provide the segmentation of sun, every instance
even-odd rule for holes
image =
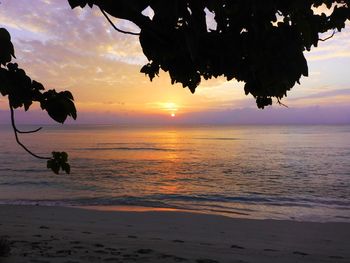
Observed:
[[[170,115],[171,119],[172,118],[176,117],[176,113],[178,112],[178,105],[176,103],[170,102],[164,102],[166,103],[161,103],[161,108]]]

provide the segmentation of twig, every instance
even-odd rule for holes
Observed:
[[[11,115],[11,122],[12,126],[15,136],[16,142],[27,152],[31,155],[35,157],[35,158],[49,160],[52,158],[47,157],[43,157],[35,154],[28,149],[25,145],[21,143],[18,137],[18,132],[19,132],[16,126],[14,118],[14,110],[10,103],[9,104]],[[23,133],[27,133],[29,132],[21,132]],[[30,131],[29,133],[30,133],[34,131]],[[40,128],[41,129],[36,129],[38,130],[42,129]]]
[[[24,131],[18,130],[18,128],[16,128],[16,130],[17,132],[22,134],[35,133],[41,130],[43,128],[41,127],[38,128],[34,130]]]
[[[277,98],[277,102],[278,104],[287,108],[289,108],[287,105],[282,103],[279,98]]]
[[[333,29],[333,33],[328,37],[324,39],[320,39],[320,38],[317,40],[321,41],[325,41],[333,37],[334,36],[336,31],[334,30]]]
[[[102,13],[105,17],[115,30],[121,33],[133,35],[140,35],[140,33],[131,32],[122,30],[116,27],[109,17],[108,16],[106,12],[101,8],[100,9]]]

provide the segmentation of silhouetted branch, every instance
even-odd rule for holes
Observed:
[[[277,102],[278,104],[287,108],[289,108],[286,104],[282,103],[279,98],[277,98]]]
[[[328,37],[324,39],[321,39],[319,38],[320,41],[325,41],[331,38],[335,35],[335,29],[332,34]]]
[[[34,130],[24,131],[18,130],[18,128],[16,128],[16,130],[17,132],[22,134],[35,133],[41,130],[43,128],[41,127],[38,128]]]
[[[136,33],[122,30],[116,27],[109,17],[108,16],[106,12],[101,8],[100,9],[102,13],[105,17],[115,30],[121,33],[133,35],[140,35],[140,33]]]
[[[24,132],[19,132],[19,131],[16,126],[14,116],[14,110],[10,103],[9,105],[11,114],[11,124],[14,131],[16,142],[27,152],[34,157],[40,159],[50,160],[52,158],[47,157],[43,157],[35,154],[28,149],[25,145],[21,143],[18,137],[18,133],[30,133],[35,132],[41,129],[41,128],[38,129],[34,131]]]

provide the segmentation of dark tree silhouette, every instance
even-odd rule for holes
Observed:
[[[158,74],[160,69],[168,72],[172,83],[181,83],[193,93],[203,79],[207,80],[213,77],[224,76],[228,80],[234,79],[245,82],[245,95],[251,94],[256,100],[259,109],[272,104],[272,98],[276,98],[278,103],[296,83],[299,83],[301,76],[308,76],[308,65],[303,53],[310,50],[312,46],[317,47],[319,41],[325,41],[344,28],[346,21],[350,19],[350,0],[184,0],[68,0],[71,8],[97,5],[105,17],[117,31],[138,36],[144,53],[149,62],[141,68],[141,72],[147,74],[151,81]],[[67,154],[54,152],[51,158],[36,156],[19,141],[18,134],[22,132],[16,128],[14,118],[14,109],[21,107],[28,110],[33,101],[39,102],[42,109],[47,111],[50,117],[62,124],[68,116],[75,119],[77,114],[70,91],[58,92],[54,90],[44,91],[43,85],[29,78],[17,64],[10,63],[14,53],[10,37],[6,29],[0,29],[0,91],[3,96],[8,95],[12,124],[17,142],[30,154],[41,159],[48,159],[48,167],[58,174],[60,168],[68,173],[70,169],[67,160]],[[140,32],[127,32],[116,27],[110,19],[109,15],[133,22],[140,28]],[[214,15],[215,29],[208,29],[207,15],[210,11]],[[318,14],[313,11],[324,4],[330,10],[330,14]],[[142,13],[147,8],[152,9],[154,14],[152,19]],[[319,34],[331,31],[330,36],[320,40]]]
[[[10,35],[6,29],[0,27],[0,93],[4,96],[8,96],[10,112],[11,114],[11,121],[16,141],[23,149],[36,158],[47,160],[47,167],[57,174],[61,169],[67,173],[70,173],[70,165],[67,163],[68,157],[67,153],[63,152],[52,152],[52,157],[45,157],[35,154],[31,151],[20,141],[19,136],[20,133],[31,133],[38,132],[41,128],[29,131],[22,131],[17,128],[15,123],[14,110],[23,106],[26,112],[29,109],[33,102],[39,102],[42,110],[46,110],[50,117],[56,121],[62,123],[66,120],[67,116],[70,116],[76,120],[76,111],[72,95],[69,91],[57,92],[54,90],[50,90],[46,91],[43,85],[27,76],[24,70],[18,67],[18,63],[11,63],[12,57],[15,57],[14,47],[13,46]]]
[[[168,72],[172,83],[182,83],[183,87],[188,87],[193,94],[203,78],[207,80],[213,77],[224,76],[228,80],[234,79],[245,82],[244,93],[253,95],[259,108],[272,104],[272,98],[276,96],[278,103],[295,84],[299,83],[301,76],[308,76],[308,67],[303,52],[310,49],[324,39],[319,39],[319,34],[329,31],[341,31],[345,26],[345,21],[350,18],[350,0],[199,0],[72,0],[68,0],[72,8],[97,5],[107,18],[106,12],[114,17],[128,20],[136,24],[142,30],[138,34],[143,51],[150,62],[140,70],[152,79],[158,74],[160,69]],[[329,16],[316,14],[312,11],[323,4],[334,9]],[[208,29],[206,21],[206,12],[213,12],[216,25],[216,29]],[[143,15],[142,11],[149,6],[154,12],[153,18]]]

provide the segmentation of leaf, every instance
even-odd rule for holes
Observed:
[[[68,0],[69,3],[72,9],[78,6],[82,7],[81,8],[85,7],[88,2],[92,2],[91,1],[81,0]]]
[[[62,94],[63,95],[71,100],[74,100],[72,93],[69,91],[63,91]]]
[[[54,120],[60,123],[64,123],[67,117],[67,113],[66,112],[62,110],[63,105],[58,102],[60,101],[51,101],[49,105],[46,108],[47,111],[50,117]]]
[[[150,80],[152,81],[154,77],[159,75],[159,69],[160,69],[158,65],[155,63],[149,63],[145,65],[141,68],[140,72],[143,73],[144,73],[149,76]]]
[[[52,170],[55,174],[59,174],[59,168],[60,170],[58,163],[53,159],[51,159],[47,161],[47,168]]]
[[[70,116],[75,120],[77,117],[77,112],[73,101],[73,97],[71,93],[69,91],[65,91],[57,93],[55,90],[50,90],[46,92],[45,92],[43,96],[47,98],[43,101],[41,101],[41,108],[46,110],[51,118],[60,123],[64,123],[67,117]]]
[[[25,111],[28,111],[29,107],[32,105],[32,101],[28,100],[24,102],[24,105]]]
[[[44,86],[40,83],[34,80],[32,82],[32,89],[35,90],[39,91],[44,90],[45,90]]]
[[[11,37],[9,33],[6,29],[2,28],[0,28],[0,64],[6,65],[6,63],[10,62],[13,56],[14,58],[15,56],[14,49],[13,45],[11,41]]]
[[[71,170],[68,161],[68,154],[65,152],[52,152],[52,158],[47,161],[47,168],[52,170],[55,174],[59,174],[60,169],[61,170],[68,174],[69,174]]]
[[[63,165],[62,163],[62,170],[66,172],[68,174],[70,174],[70,165],[68,163],[64,163]]]

